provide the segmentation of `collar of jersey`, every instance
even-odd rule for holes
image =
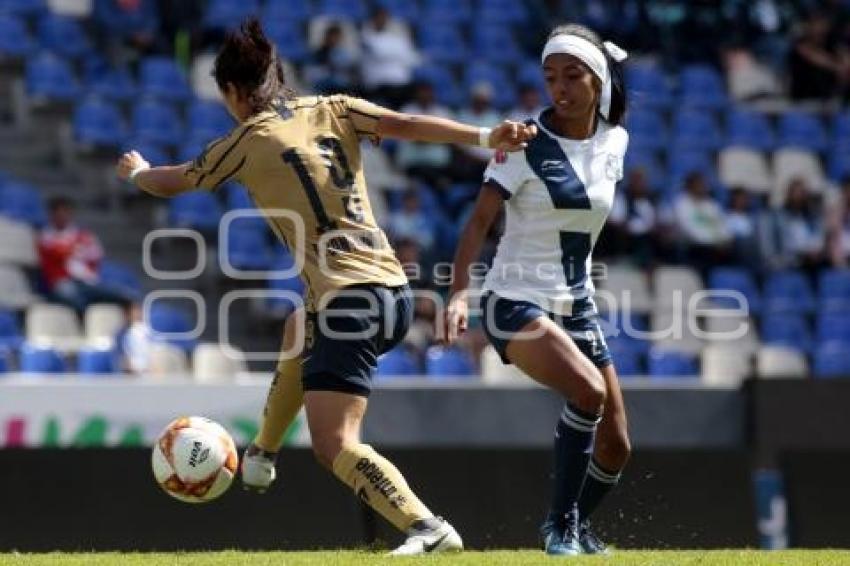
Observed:
[[[588,144],[593,142],[593,141],[600,132],[602,127],[602,120],[597,120],[596,130],[591,137],[583,139],[574,139],[561,136],[548,129],[543,123],[542,117],[544,113],[552,109],[551,107],[544,107],[538,114],[534,120],[538,126],[543,132],[557,141],[572,144]]]

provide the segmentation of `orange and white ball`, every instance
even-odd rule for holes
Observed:
[[[222,495],[230,486],[237,470],[238,457],[234,441],[228,432],[219,424],[203,417],[180,417],[169,424],[160,435],[152,451],[152,467],[155,478],[162,488],[170,495],[182,501],[190,503],[201,503],[211,501]]]

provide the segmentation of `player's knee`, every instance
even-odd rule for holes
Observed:
[[[572,402],[581,409],[593,413],[599,413],[604,405],[606,397],[606,389],[604,380],[597,369],[593,368],[585,371],[580,375],[579,384],[573,397]]]

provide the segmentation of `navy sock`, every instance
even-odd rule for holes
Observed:
[[[617,485],[620,477],[620,471],[613,472],[606,470],[600,466],[596,460],[592,459],[589,464],[586,479],[578,501],[578,505],[579,515],[582,521],[589,517],[596,509],[605,496]]]
[[[582,411],[567,403],[564,408],[555,430],[555,440],[554,444],[555,460],[553,495],[548,520],[560,525],[564,520],[565,516],[574,512],[583,486],[592,452],[594,434],[600,417]]]

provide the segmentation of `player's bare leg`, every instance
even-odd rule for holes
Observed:
[[[304,322],[304,311],[297,311],[288,317],[284,326],[284,336],[282,342],[282,357],[278,363],[267,397],[258,434],[243,455],[241,466],[243,487],[261,493],[265,492],[276,478],[275,464],[277,454],[286,432],[303,406],[303,393],[300,349],[298,345]]]
[[[408,536],[407,541],[392,553],[400,555],[462,550],[462,541],[452,526],[443,519],[435,517],[413,492],[397,468],[373,449],[360,441],[361,423],[367,407],[367,399],[361,396],[333,391],[307,391],[304,399],[314,452],[318,461],[352,489],[359,498]]]
[[[578,502],[580,520],[580,541],[585,554],[602,554],[607,552],[606,547],[591,529],[589,518],[604,498],[618,483],[621,471],[625,467],[631,451],[624,403],[615,367],[612,363],[600,370],[606,385],[606,398],[603,416],[597,429],[592,460],[588,468],[588,474]]]
[[[555,467],[552,505],[542,529],[546,553],[556,555],[575,555],[580,553],[578,501],[587,472],[593,445],[593,438],[605,400],[605,384],[600,372],[580,350],[563,329],[546,317],[538,317],[523,328],[519,335],[511,340],[506,349],[508,359],[530,377],[560,393],[566,402],[555,430]],[[523,339],[522,334],[536,338]]]

